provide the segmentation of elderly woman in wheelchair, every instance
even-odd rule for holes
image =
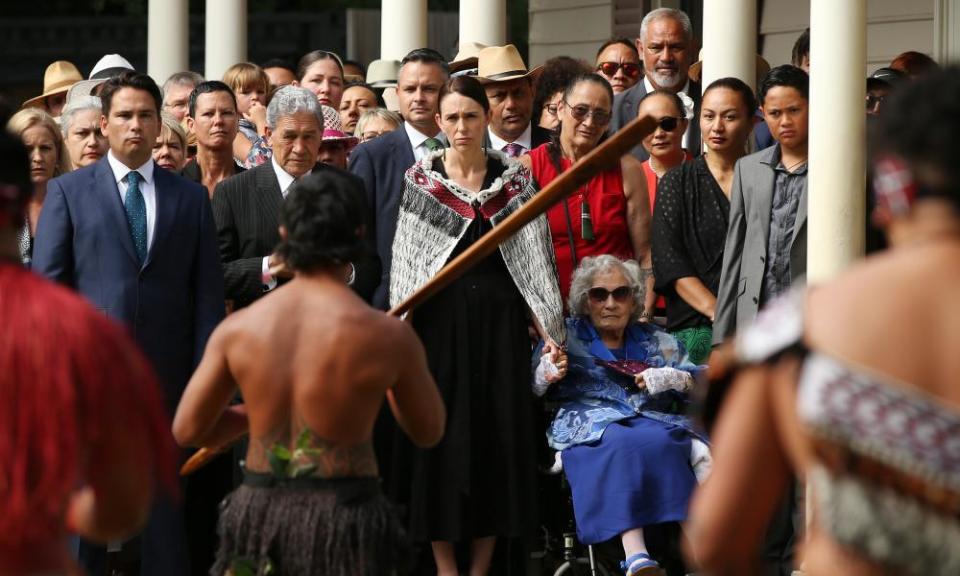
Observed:
[[[637,322],[643,307],[644,294],[638,263],[605,255],[584,259],[574,274],[570,293],[566,351],[540,346],[534,354],[535,370],[534,391],[561,406],[547,432],[548,442],[559,453],[572,493],[578,537],[583,544],[594,544],[619,536],[626,555],[623,568],[628,576],[659,574],[659,565],[647,554],[643,526],[686,520],[691,493],[709,470],[710,458],[708,446],[682,413],[686,397],[700,368],[690,363],[679,341],[655,325]]]

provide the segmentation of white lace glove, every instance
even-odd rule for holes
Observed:
[[[679,392],[685,392],[689,391],[693,384],[694,380],[690,373],[670,367],[664,367],[660,368],[648,368],[641,373],[642,382],[638,383],[646,388],[651,395],[655,395],[670,390],[675,390]]]

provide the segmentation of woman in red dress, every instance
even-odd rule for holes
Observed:
[[[619,166],[596,175],[584,186],[550,209],[547,214],[555,252],[562,298],[566,303],[573,271],[580,260],[587,256],[610,254],[622,259],[635,259],[640,262],[649,294],[640,320],[648,320],[653,309],[653,280],[651,272],[650,237],[651,208],[640,162],[631,155],[624,155]],[[591,73],[576,77],[568,86],[558,106],[559,124],[553,141],[539,147],[519,159],[528,168],[541,189],[600,144],[610,120],[613,98],[612,89],[603,77]]]

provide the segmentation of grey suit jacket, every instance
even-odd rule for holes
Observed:
[[[608,130],[611,135],[637,117],[639,103],[646,93],[646,87],[642,78],[638,83],[629,89],[615,96],[613,106],[611,122]],[[691,80],[686,94],[695,102],[694,117],[690,124],[689,152],[695,156],[699,156],[702,152],[702,143],[698,119],[701,100],[701,86]],[[637,144],[631,152],[636,158],[643,161],[650,157],[641,144]]]
[[[740,159],[736,165],[731,195],[729,220],[713,329],[713,344],[718,344],[755,318],[760,306],[761,291],[767,256],[767,248],[776,173],[769,163],[778,157],[779,149],[776,145]],[[807,213],[807,189],[805,181],[798,207],[790,250],[790,257],[793,287],[803,284],[806,271],[807,239],[806,219]]]

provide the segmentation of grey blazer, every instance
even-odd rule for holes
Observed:
[[[737,162],[733,181],[729,219],[713,331],[713,344],[717,345],[754,319],[759,309],[766,258],[775,180],[775,170],[768,164],[779,155],[776,145],[745,157]],[[806,219],[807,213],[807,189],[805,181],[799,203],[790,250],[790,258],[793,286],[803,285],[806,271],[807,239]]]
[[[611,135],[637,117],[639,102],[646,93],[645,83],[642,78],[637,84],[625,91],[615,96],[613,106],[611,122],[608,130]],[[695,104],[694,119],[690,121],[690,127],[689,152],[695,156],[699,156],[702,152],[702,144],[698,118],[701,100],[701,85],[691,80],[687,92]],[[637,159],[643,161],[650,157],[641,144],[637,144],[631,152]]]

